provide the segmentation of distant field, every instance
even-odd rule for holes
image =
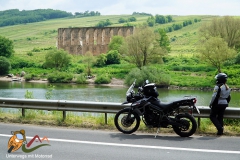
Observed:
[[[112,15],[110,16],[101,16],[78,18],[67,18],[51,20],[41,22],[33,23],[4,27],[0,27],[0,35],[4,36],[14,41],[15,51],[16,51],[15,55],[20,55],[25,54],[30,51],[34,48],[44,48],[52,46],[56,46],[57,38],[57,32],[58,28],[81,27],[86,27],[95,26],[99,21],[108,19],[114,24],[111,26],[121,26],[125,24],[118,24],[119,18],[128,18],[133,15]],[[198,29],[202,23],[210,20],[213,16],[201,16],[197,15],[197,16],[191,15],[193,16],[173,16],[174,22],[162,25],[156,25],[155,28],[164,28],[171,25],[175,23],[182,23],[183,21],[196,18],[201,19],[201,22],[196,23],[192,25],[185,27],[180,30],[168,33],[170,39],[174,37],[177,39],[173,42],[171,42],[172,49],[172,53],[178,53],[182,54],[189,53],[195,53],[195,46],[194,46],[198,39],[197,35]],[[138,21],[130,23],[135,25],[145,23],[148,17],[149,16],[141,15],[134,15]]]

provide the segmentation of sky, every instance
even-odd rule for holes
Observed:
[[[153,15],[159,14],[160,15],[218,15],[222,16],[227,15],[236,16],[240,16],[240,0],[0,0],[0,11],[11,9],[27,10],[42,9],[53,9],[65,11],[74,13],[77,12],[93,11],[97,11],[101,13],[101,15],[114,15],[131,14],[134,12],[142,12],[149,13]]]

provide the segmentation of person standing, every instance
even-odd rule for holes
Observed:
[[[209,107],[211,108],[210,114],[210,118],[212,122],[216,128],[218,130],[217,135],[222,135],[224,130],[223,117],[224,119],[224,113],[231,99],[231,95],[230,94],[231,90],[227,84],[226,84],[228,76],[224,73],[220,73],[215,76],[216,81],[216,85],[215,85]]]

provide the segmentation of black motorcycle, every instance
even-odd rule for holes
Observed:
[[[143,86],[138,88],[138,93],[137,91],[136,95],[133,89],[135,85],[136,79],[128,90],[126,94],[127,101],[122,104],[132,103],[130,104],[132,105],[121,110],[115,115],[114,122],[117,129],[121,132],[126,134],[130,134],[134,132],[139,128],[140,122],[140,116],[147,127],[151,127],[158,128],[156,136],[158,134],[159,128],[173,128],[176,134],[182,137],[188,137],[194,134],[197,128],[197,123],[195,119],[192,114],[195,108],[200,115],[199,110],[195,104],[197,100],[195,97],[186,97],[180,100],[175,101],[168,103],[163,103],[157,98],[159,94],[158,94],[156,86],[154,83],[150,83],[147,79]]]

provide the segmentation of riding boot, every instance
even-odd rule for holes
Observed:
[[[223,127],[219,128],[218,129],[217,135],[223,135]]]

